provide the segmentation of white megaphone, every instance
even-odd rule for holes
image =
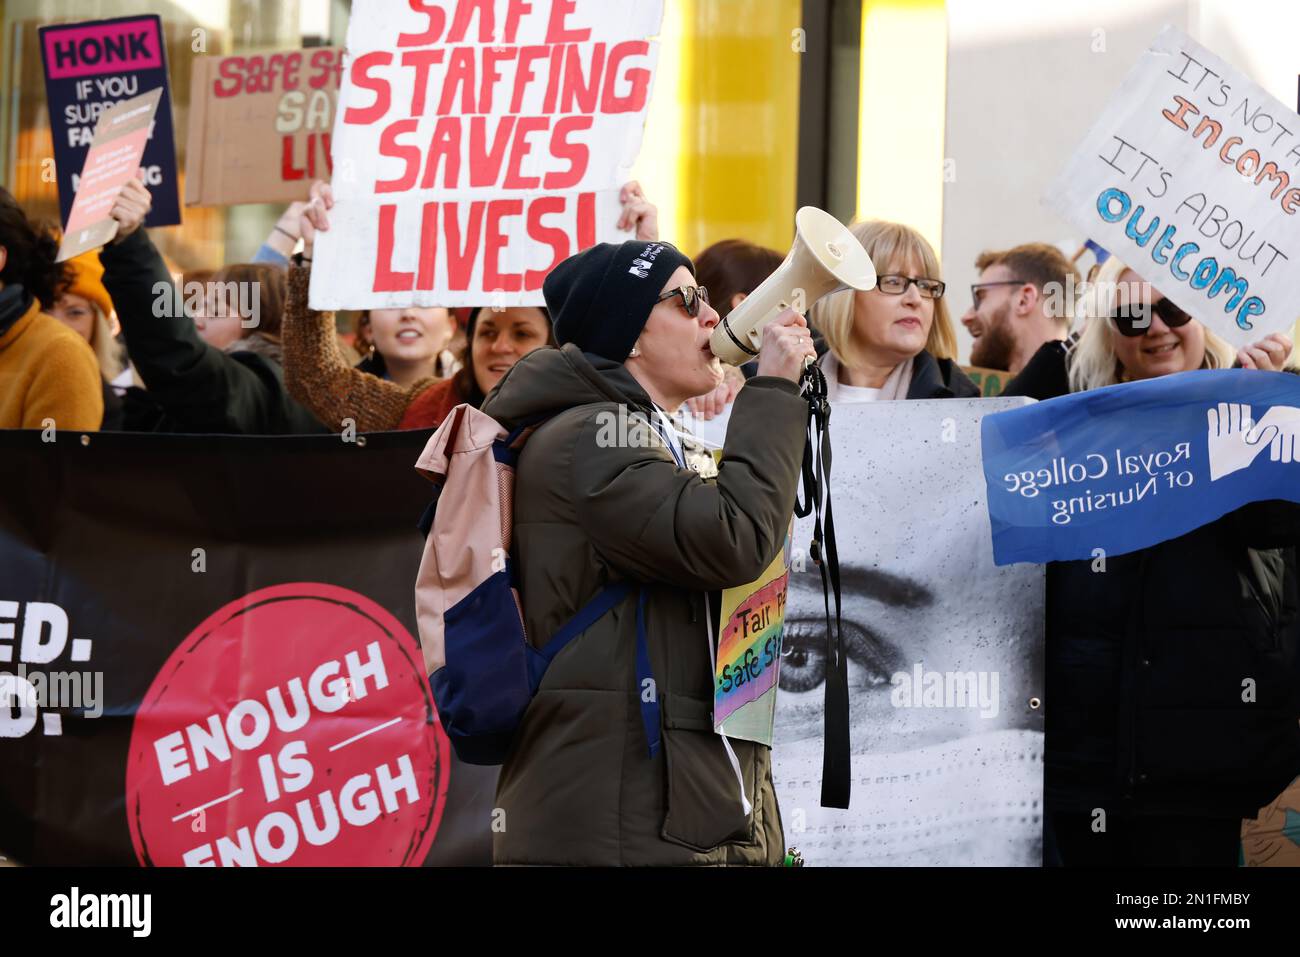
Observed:
[[[852,232],[831,215],[815,207],[805,206],[796,212],[796,238],[784,262],[716,326],[710,338],[710,348],[717,357],[733,365],[743,364],[759,354],[763,328],[784,310],[796,303],[802,313],[825,295],[842,289],[869,290],[876,285],[876,273],[870,257]]]

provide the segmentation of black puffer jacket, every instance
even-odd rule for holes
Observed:
[[[276,355],[244,339],[238,351],[223,351],[203,342],[187,314],[155,313],[155,304],[175,302],[173,283],[162,258],[143,228],[102,249],[99,257],[104,267],[103,282],[121,322],[129,356],[149,391],[129,393],[125,405],[125,429],[194,433],[269,434],[321,433],[327,431],[304,406],[291,397],[283,385],[283,369]]]
[[[1300,506],[1284,502],[1254,503],[1183,536],[1131,554],[1106,558],[1105,571],[1093,571],[1094,561],[1055,563],[1048,567],[1046,725],[1046,799],[1062,809],[1087,810],[1097,807],[1147,813],[1253,817],[1300,773],[1300,740],[1297,655],[1300,644],[1295,544],[1300,541]]]
[[[1297,548],[1300,543],[1300,504],[1274,501],[1253,503],[1178,538],[1127,555],[1106,557],[1104,573],[1092,560],[1048,564],[1047,591],[1045,797],[1060,810],[1118,809],[1127,812],[1252,818],[1300,773],[1300,587],[1297,583]],[[1068,392],[1067,343],[1047,343],[1003,392],[1047,399]]]

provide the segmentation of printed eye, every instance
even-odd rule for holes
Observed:
[[[816,633],[804,623],[787,621],[784,628],[783,643],[784,654],[780,665],[778,685],[781,690],[792,693],[800,693],[818,688],[824,680],[825,670],[824,635]]]
[[[779,689],[791,693],[800,693],[816,689],[824,683],[826,670],[826,626],[823,620],[795,619],[786,621],[783,637],[783,654],[779,675]],[[878,688],[890,686],[891,675],[902,668],[903,657],[896,648],[856,622],[844,620],[842,624],[845,649],[849,661],[848,674],[850,687]]]

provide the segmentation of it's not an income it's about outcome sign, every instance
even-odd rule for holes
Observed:
[[[1300,117],[1245,75],[1176,28],[1167,25],[1135,65],[1061,173],[1048,188],[1044,201],[1191,315],[1238,348],[1290,327],[1300,315],[1300,285],[1294,281],[1300,250]]]

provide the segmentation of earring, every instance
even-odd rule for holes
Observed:
[[[628,358],[632,358],[639,357],[640,353],[638,349],[634,345],[628,354]]]

